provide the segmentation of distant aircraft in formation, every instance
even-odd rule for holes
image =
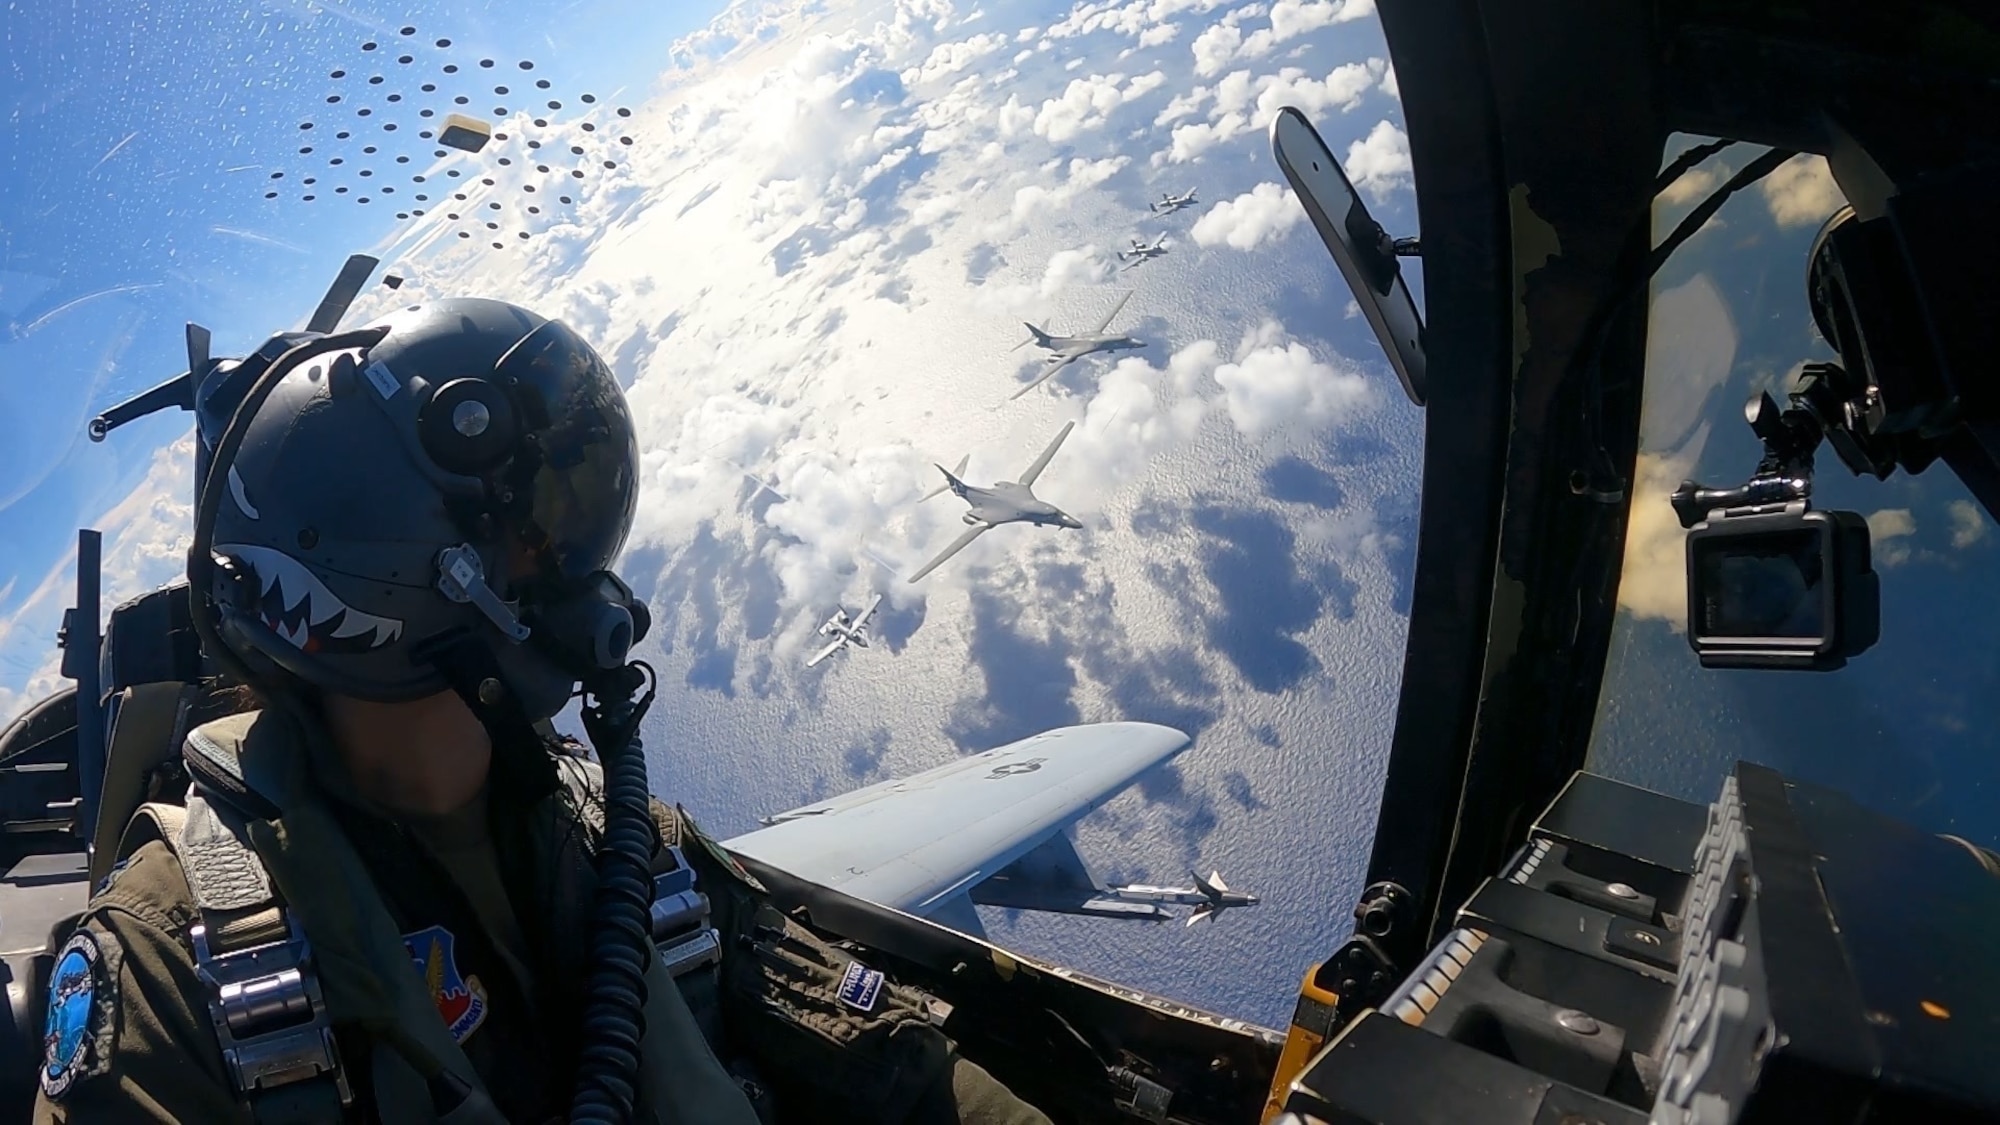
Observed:
[[[1031,323],[1024,323],[1031,337],[1016,345],[1016,349],[1032,342],[1050,353],[1043,369],[1034,380],[1023,386],[1010,397],[1010,401],[1021,397],[1041,385],[1067,365],[1089,354],[1135,349],[1145,346],[1144,342],[1129,336],[1108,334],[1104,331],[1131,298],[1129,289],[1101,321],[1087,332],[1076,335],[1054,335]]]
[[[1149,244],[1137,237],[1131,239],[1127,250],[1119,251],[1117,255],[1119,260],[1126,263],[1124,269],[1131,269],[1153,258],[1165,255],[1168,251],[1165,234],[1161,233]]]
[[[1149,205],[1153,212],[1161,214],[1169,214],[1197,203],[1196,190],[1191,188],[1179,196],[1164,192],[1161,199]]]
[[[1076,424],[1072,421],[1066,424],[1051,443],[1015,482],[1001,481],[989,487],[968,486],[957,474],[938,466],[946,479],[945,487],[970,505],[962,519],[971,527],[906,581],[916,583],[988,530],[1003,523],[1021,522],[1074,529],[1083,527],[1080,521],[1034,495],[1032,486]]]
[[[806,668],[814,667],[837,652],[850,646],[865,648],[869,646],[867,624],[883,599],[880,594],[874,596],[860,613],[850,620],[843,608],[839,608],[817,629],[818,635],[832,637],[832,641],[811,656],[806,663]]]

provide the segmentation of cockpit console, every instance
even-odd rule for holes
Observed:
[[[1766,1122],[1990,1121],[2000,1117],[2000,1071],[1992,1067],[1992,1044],[2000,1039],[2000,986],[1984,921],[2000,917],[2000,859],[1952,838],[1927,835],[1828,790],[1742,763],[1707,808],[1581,772],[1537,821],[1526,844],[1458,910],[1451,930],[1383,1002],[1347,1025],[1283,1093],[1281,1123],[1525,1125],[1754,1125]],[[1959,919],[1957,926],[1911,924],[1926,919]]]

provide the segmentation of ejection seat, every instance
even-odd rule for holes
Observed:
[[[35,1065],[41,1056],[47,985],[56,950],[66,941],[90,892],[114,865],[122,832],[141,802],[180,799],[187,783],[178,752],[188,730],[235,708],[232,700],[209,691],[188,619],[186,587],[183,583],[141,596],[113,609],[106,626],[99,661],[106,735],[101,787],[94,802],[96,820],[87,861],[75,837],[76,811],[84,803],[78,788],[76,694],[72,688],[43,701],[0,733],[0,807],[5,812],[6,844],[20,855],[0,883],[0,969],[4,974],[12,1017],[0,1031],[0,1125],[29,1119],[35,1086]]]

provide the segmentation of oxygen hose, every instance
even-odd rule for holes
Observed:
[[[647,993],[645,974],[651,956],[651,864],[658,833],[651,814],[646,761],[636,729],[656,695],[651,667],[635,662],[608,674],[606,682],[589,685],[594,704],[583,708],[583,722],[604,769],[604,834],[596,863],[597,881],[590,918],[590,954],[581,1027],[584,1035],[569,1120],[574,1123],[619,1123],[631,1120],[636,1106]]]

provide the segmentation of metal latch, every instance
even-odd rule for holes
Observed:
[[[1173,1093],[1168,1088],[1128,1068],[1115,1067],[1108,1070],[1114,1093],[1114,1105],[1127,1114],[1150,1122],[1166,1122]]]
[[[706,895],[695,889],[695,872],[686,862],[684,854],[678,845],[669,845],[666,850],[675,863],[674,868],[655,877],[651,917],[651,931],[665,968],[674,977],[721,961],[720,936],[710,924],[710,902]]]
[[[351,1090],[343,1072],[306,937],[288,910],[284,914],[290,938],[217,955],[210,950],[206,923],[196,923],[190,930],[198,977],[209,987],[208,1008],[222,1048],[222,1056],[237,1089],[243,1095],[326,1075],[334,1079],[342,1105],[352,1104]]]

